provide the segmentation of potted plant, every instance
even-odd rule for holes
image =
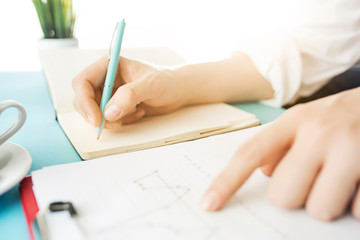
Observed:
[[[36,9],[40,24],[43,32],[44,38],[40,39],[37,46],[41,49],[46,48],[69,47],[77,47],[78,43],[77,39],[73,37],[74,30],[75,16],[73,11],[73,7],[72,0],[33,0],[33,3]]]

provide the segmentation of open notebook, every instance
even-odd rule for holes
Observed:
[[[83,159],[89,159],[101,156],[144,149],[190,140],[258,125],[259,121],[254,115],[223,103],[192,106],[188,106],[166,115],[144,118],[136,123],[123,126],[119,131],[104,129],[100,141],[96,141],[96,129],[86,123],[74,108],[73,103],[74,94],[71,85],[72,79],[84,68],[105,54],[107,50],[83,50],[71,49],[44,50],[40,51],[40,56],[52,99],[59,123],[76,150]],[[171,67],[184,64],[184,60],[177,54],[168,48],[137,48],[135,49],[123,49],[121,54],[126,57],[136,59],[160,66]]]

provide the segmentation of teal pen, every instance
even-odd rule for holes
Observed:
[[[97,140],[99,140],[102,131],[105,123],[104,112],[105,107],[111,97],[115,78],[119,59],[120,55],[121,45],[125,27],[125,23],[124,18],[122,21],[118,22],[114,33],[113,40],[112,40],[114,44],[110,48],[109,64],[108,67],[104,85],[100,107],[102,119],[101,117],[101,124],[98,126],[97,131]]]

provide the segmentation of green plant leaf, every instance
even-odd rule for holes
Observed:
[[[45,38],[72,38],[74,29],[75,20],[75,16],[73,10],[73,5],[72,0],[32,0],[37,12],[40,24]]]

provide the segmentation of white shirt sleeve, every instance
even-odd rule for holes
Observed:
[[[252,60],[262,76],[270,82],[275,92],[274,98],[263,102],[275,106],[281,106],[292,103],[298,98],[310,95],[327,83],[328,80],[348,69],[358,61],[360,57],[360,0],[301,0],[298,1],[303,5],[298,10],[303,12],[301,22],[289,30],[284,30],[270,33],[252,42],[251,46],[243,50]]]

